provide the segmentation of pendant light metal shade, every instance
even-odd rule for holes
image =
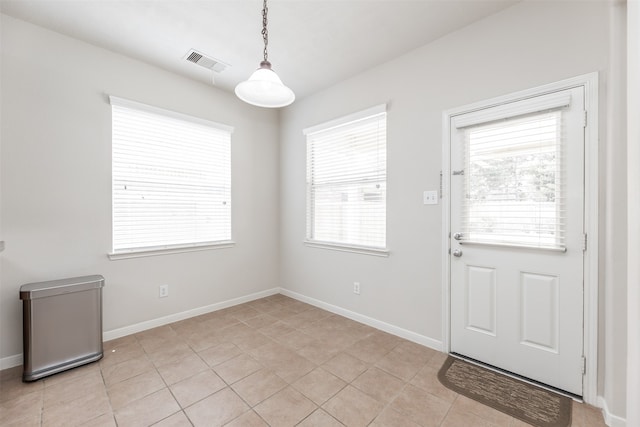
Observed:
[[[267,15],[268,10],[267,5],[267,0],[263,0],[263,8],[262,10],[263,22],[262,34],[264,43],[264,58],[259,67],[247,80],[238,84],[235,89],[236,95],[243,101],[259,107],[275,108],[287,106],[295,100],[295,95],[291,89],[284,85],[279,77],[271,68],[271,64],[268,60],[267,46],[268,42]]]
[[[283,107],[291,104],[295,99],[295,95],[291,89],[284,85],[279,77],[271,68],[271,64],[267,61],[262,61],[259,68],[249,77],[249,79],[238,84],[235,89],[236,95],[243,101],[256,106],[270,108],[274,108]]]

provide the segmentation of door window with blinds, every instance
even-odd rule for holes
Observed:
[[[566,222],[563,141],[563,106],[567,106],[571,99],[566,96],[551,96],[540,105],[523,105],[522,114],[498,118],[487,116],[468,126],[463,126],[462,140],[465,170],[454,172],[464,174],[465,187],[463,193],[466,199],[462,201],[462,240],[477,243],[498,244],[559,250],[565,250],[565,226]]]
[[[307,243],[325,244],[330,246],[386,252],[386,105],[381,105],[352,115],[310,128],[304,130],[307,142]]]
[[[231,177],[230,138],[233,128],[205,120],[110,96],[112,108],[112,198],[113,220],[113,254],[135,252],[161,251],[182,248],[196,248],[231,243]]]

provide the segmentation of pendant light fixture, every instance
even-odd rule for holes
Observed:
[[[267,0],[263,0],[263,7],[262,11],[263,19],[263,26],[262,33],[264,44],[264,57],[259,67],[249,78],[249,79],[238,84],[235,89],[236,95],[243,101],[253,105],[261,107],[274,108],[283,107],[291,104],[295,99],[295,95],[291,89],[284,85],[279,77],[271,68],[271,64],[268,60],[267,48],[268,42],[267,17]]]

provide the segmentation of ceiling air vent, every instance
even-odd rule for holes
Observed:
[[[229,65],[211,57],[208,57],[201,53],[197,51],[192,49],[185,55],[185,59],[188,61],[213,71],[219,73],[225,70]]]

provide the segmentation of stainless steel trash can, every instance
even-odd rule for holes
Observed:
[[[23,356],[24,362],[23,381],[31,381],[88,363],[98,360],[103,356],[102,337],[102,304],[101,297],[104,278],[100,275],[87,276],[21,285],[20,298],[23,302]]]

